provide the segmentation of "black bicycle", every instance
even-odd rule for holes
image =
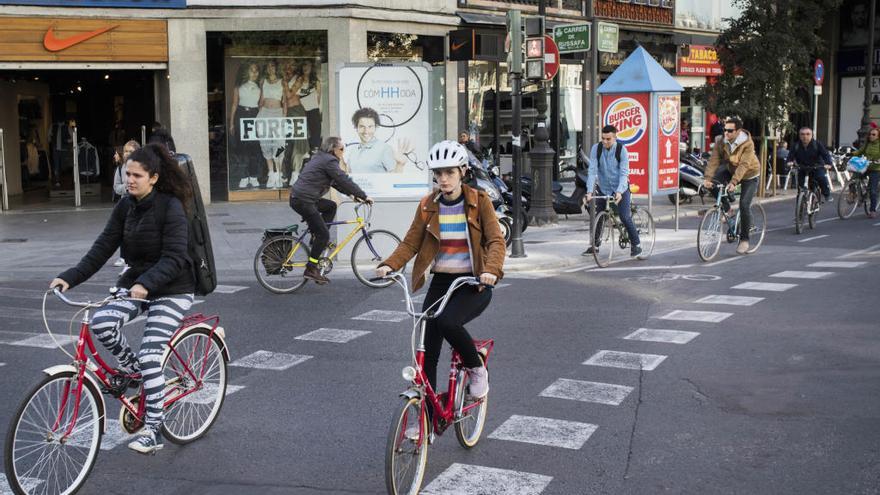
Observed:
[[[795,223],[795,230],[796,234],[801,234],[804,230],[805,221],[808,224],[810,229],[814,229],[816,224],[816,214],[820,211],[820,207],[822,200],[821,188],[817,180],[815,180],[810,172],[825,165],[820,164],[815,165],[795,165],[800,171],[807,172],[803,183],[798,183],[798,193],[796,198]]]

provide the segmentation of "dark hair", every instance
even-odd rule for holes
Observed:
[[[235,83],[236,87],[240,86],[249,80],[249,74],[251,66],[256,66],[258,75],[263,71],[262,70],[258,62],[251,60],[239,66],[239,68]]]
[[[608,133],[612,133],[616,134],[618,132],[617,128],[613,125],[606,125],[602,128],[601,133],[605,134]]]
[[[132,162],[138,162],[150,177],[158,175],[158,180],[154,187],[157,191],[170,194],[180,200],[186,210],[193,193],[189,180],[175,158],[173,158],[165,146],[151,142],[131,154],[128,160]]]
[[[358,110],[353,114],[352,119],[352,125],[357,128],[358,122],[361,118],[368,118],[373,119],[374,122],[378,127],[379,123],[379,116],[377,112],[373,109],[368,107],[363,107]]]
[[[294,72],[294,76],[304,76],[304,65],[311,65],[312,69],[309,75],[308,83],[303,86],[307,91],[316,88],[319,84],[318,76],[316,68],[316,62],[312,59],[306,59],[295,66]]]
[[[742,129],[743,125],[743,123],[741,119],[734,117],[733,117],[726,119],[725,124],[729,123],[734,125],[735,129],[738,130]]]
[[[812,128],[808,126],[803,126],[799,129],[799,133],[800,131],[809,130],[811,132],[812,132]]]
[[[173,138],[168,130],[160,127],[154,130],[148,140],[148,144],[158,144],[164,146],[172,154],[176,153],[176,147]]]

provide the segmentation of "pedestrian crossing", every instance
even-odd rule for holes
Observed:
[[[593,424],[563,420],[531,416],[513,415],[487,437],[492,439],[512,441],[545,446],[579,450],[596,430],[598,426]]]
[[[626,340],[633,340],[664,343],[686,344],[701,334],[699,332],[672,330],[658,329],[640,328],[622,338]]]

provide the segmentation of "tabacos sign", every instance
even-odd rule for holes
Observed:
[[[634,93],[630,94],[602,94],[602,126],[613,125],[617,130],[617,140],[627,148],[629,163],[629,175],[630,183],[637,185],[640,191],[645,192],[649,190],[648,164],[649,160],[649,138],[650,123],[648,111],[650,107],[649,94],[645,93]]]

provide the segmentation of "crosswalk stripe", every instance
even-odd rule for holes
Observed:
[[[13,346],[30,347],[49,349],[56,349],[60,346],[64,347],[77,341],[79,337],[75,337],[68,335],[54,335],[55,340],[48,334],[29,334],[18,332],[0,332],[0,344],[4,344]]]
[[[708,304],[730,305],[739,306],[751,306],[763,300],[763,297],[736,296],[728,295],[709,295],[695,301],[695,303]]]
[[[26,477],[20,480],[21,488],[28,492],[34,491],[39,485],[43,483],[43,480],[35,478],[30,478]],[[14,495],[13,492],[9,486],[9,483],[4,473],[0,472],[0,495]]]
[[[320,328],[311,332],[295,337],[295,339],[300,340],[317,341],[337,343],[346,343],[352,340],[372,332],[367,331],[351,330],[327,328]]]
[[[803,239],[797,241],[798,243],[802,243],[827,237],[830,235],[826,234],[822,234],[824,235],[819,235]]]
[[[623,402],[634,389],[628,386],[605,383],[560,378],[540,393],[541,397],[555,398],[616,406]]]
[[[388,322],[400,322],[405,320],[410,317],[406,312],[400,311],[378,310],[372,310],[351,319],[358,320]]]
[[[722,321],[731,316],[733,313],[720,312],[702,311],[674,310],[664,315],[659,317],[659,319],[682,321],[692,321],[717,323]]]
[[[539,445],[577,450],[581,448],[599,426],[593,424],[548,418],[517,415],[513,415],[488,436],[492,439],[512,441]]]
[[[832,272],[803,271],[802,271],[783,271],[770,275],[770,277],[779,278],[788,278],[811,279],[820,279],[827,278],[835,274]]]
[[[311,359],[314,356],[271,352],[271,351],[260,350],[241,358],[231,363],[230,366],[259,369],[265,369],[278,371],[282,371]]]
[[[808,267],[825,268],[855,268],[860,267],[868,263],[866,262],[857,262],[835,261],[820,261],[807,265]]]
[[[224,285],[220,284],[215,287],[214,292],[224,294],[233,294],[243,290],[248,289],[248,286]]]
[[[424,495],[483,495],[487,494],[500,495],[537,495],[543,492],[551,481],[553,477],[532,473],[458,463],[454,463],[449,467],[420,492]]]
[[[632,369],[649,371],[653,370],[668,357],[664,355],[648,354],[605,350],[601,350],[581,364],[588,365],[628,369]]]
[[[746,282],[732,287],[733,289],[750,290],[777,292],[783,292],[795,287],[797,287],[797,284],[775,283],[755,282]]]
[[[631,340],[680,344],[686,344],[701,334],[696,332],[673,330],[640,328],[622,339]]]

